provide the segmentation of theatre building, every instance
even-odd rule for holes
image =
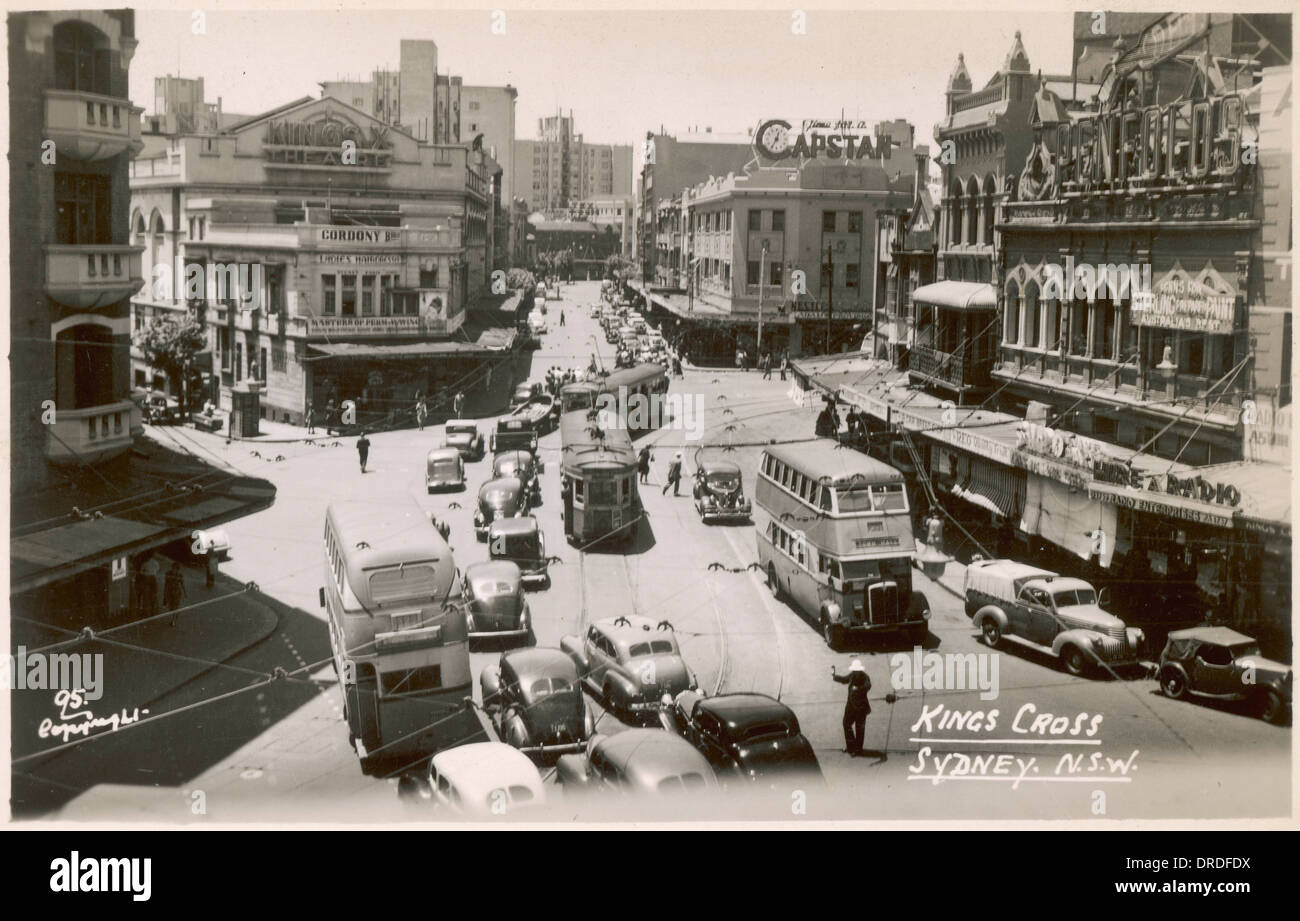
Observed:
[[[145,273],[152,281],[134,300],[138,328],[151,311],[182,308],[196,312],[205,324],[214,370],[213,394],[228,408],[234,388],[259,390],[262,417],[300,424],[309,404],[322,411],[330,402],[357,401],[358,422],[375,422],[412,407],[417,391],[438,400],[444,390],[464,390],[472,401],[490,363],[509,350],[510,338],[477,322],[471,308],[490,286],[501,170],[483,150],[460,144],[425,143],[338,100],[305,98],[212,134],[165,137],[154,155],[132,165],[132,240],[145,248]],[[201,295],[188,286],[196,275],[204,281]]]

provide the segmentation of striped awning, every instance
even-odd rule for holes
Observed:
[[[1024,480],[1016,475],[1014,471],[973,460],[971,467],[971,476],[964,482],[955,485],[952,490],[953,495],[1001,517],[1015,518],[1024,505]]]

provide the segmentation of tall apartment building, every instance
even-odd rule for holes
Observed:
[[[632,151],[630,145],[591,144],[575,131],[571,112],[539,119],[537,140],[516,140],[514,187],[516,194],[528,201],[534,210],[551,211],[566,209],[578,201],[611,196],[630,196],[632,188]]]
[[[512,86],[474,86],[466,85],[461,88],[461,118],[462,140],[471,143],[481,135],[483,148],[502,167],[502,201],[508,205],[515,196],[515,127],[517,90]]]

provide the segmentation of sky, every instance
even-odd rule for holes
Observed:
[[[224,110],[253,115],[305,95],[318,96],[320,80],[367,77],[375,67],[397,66],[401,38],[432,39],[438,46],[438,72],[462,76],[466,84],[511,85],[517,88],[516,133],[519,138],[535,138],[538,119],[561,108],[574,114],[576,128],[589,142],[633,144],[637,161],[645,131],[663,128],[676,135],[695,125],[723,133],[745,133],[762,119],[847,118],[873,121],[904,117],[916,127],[919,142],[933,144],[933,126],[943,115],[945,84],[961,51],[976,88],[982,87],[1002,64],[1019,29],[1033,68],[1048,73],[1070,72],[1072,14],[1047,0],[1016,12],[929,10],[855,12],[807,9],[805,34],[795,34],[796,16],[789,10],[506,10],[503,18],[489,10],[307,10],[259,12],[213,8],[204,13],[203,34],[195,34],[193,12],[136,8],[136,35],[140,42],[130,68],[131,99],[152,113],[154,77],[169,74],[204,78],[208,102],[222,96]]]

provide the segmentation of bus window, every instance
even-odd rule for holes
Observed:
[[[883,484],[871,487],[874,510],[879,511],[904,511],[907,507],[905,490],[902,484]]]
[[[387,601],[409,599],[414,597],[437,594],[437,580],[435,568],[425,565],[387,568],[371,574],[369,580],[370,593],[375,603],[382,604]]]
[[[868,487],[838,487],[836,491],[836,502],[840,513],[870,512],[874,510],[872,505],[871,492]]]

